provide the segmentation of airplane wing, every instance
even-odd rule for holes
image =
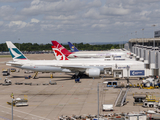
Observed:
[[[7,67],[8,66],[11,66],[16,67],[24,65],[22,64],[12,62],[6,62]]]

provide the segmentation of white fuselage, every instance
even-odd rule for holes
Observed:
[[[106,61],[90,60],[84,61],[86,60],[78,60],[72,61],[68,60],[64,61],[52,60],[22,60],[18,61],[15,61],[7,62],[6,66],[7,65],[11,65],[9,66],[17,67],[23,69],[31,70],[41,72],[72,72],[72,69],[74,69],[73,71],[80,68],[80,69],[83,68],[82,72],[83,71],[84,71],[88,68],[101,68],[101,73],[105,67],[106,68],[110,67],[110,68],[114,66],[122,66],[126,67],[128,64],[128,66],[135,65],[140,65],[144,64],[142,62],[134,61],[121,61],[117,60],[109,61],[108,60]]]
[[[69,55],[68,58],[77,58],[75,57],[80,58],[92,58],[90,57],[96,58],[103,57],[104,58],[110,56],[126,56],[130,53],[127,51],[78,51],[80,52],[75,52]]]

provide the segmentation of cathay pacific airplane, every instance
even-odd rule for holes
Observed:
[[[60,52],[59,51],[58,55],[60,58],[65,60],[30,60],[24,55],[13,45],[11,41],[7,41],[6,43],[8,47],[10,52],[13,59],[13,61],[10,61],[5,64],[7,65],[23,69],[31,70],[39,72],[72,72],[76,74],[78,76],[81,74],[85,74],[89,76],[90,77],[98,77],[102,74],[104,74],[104,70],[108,68],[114,68],[118,66],[123,67],[125,68],[128,64],[128,66],[132,65],[134,69],[134,65],[140,65],[145,64],[144,63],[136,61],[107,61],[89,60],[77,60],[73,61],[69,60]],[[65,58],[62,58],[63,57]]]
[[[38,72],[72,72],[68,69],[63,68],[65,69],[60,68],[62,67],[53,66],[42,64],[43,63],[48,62],[52,63],[50,62],[54,62],[54,60],[30,60],[20,51],[19,50],[11,41],[6,41],[7,46],[11,55],[13,59],[13,61],[10,61],[6,63],[6,65],[19,68],[23,69],[30,70]],[[37,62],[38,62],[38,64],[34,64]]]
[[[99,57],[104,58],[106,58],[112,56],[126,56],[130,54],[130,52],[126,51],[128,52],[124,51],[84,51],[74,52],[70,52],[60,44],[56,41],[52,41],[53,46],[55,46],[59,49],[61,50],[61,51],[66,57],[71,58],[101,58]]]

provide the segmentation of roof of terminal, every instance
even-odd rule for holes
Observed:
[[[130,39],[129,42],[145,42],[154,41],[155,40],[156,41],[160,41],[160,37],[158,38],[138,38]]]

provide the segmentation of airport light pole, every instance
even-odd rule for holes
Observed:
[[[20,38],[18,39],[19,41],[19,51],[20,49]]]
[[[143,33],[144,29],[143,27],[142,32],[142,37],[143,47],[144,45],[144,40],[143,42],[144,35],[144,31]]]
[[[142,32],[142,37],[143,47],[143,51],[142,49],[143,53],[143,56],[142,56],[144,60],[144,31],[143,33],[144,29],[143,27]]]
[[[153,37],[154,41],[153,39],[154,45],[153,44],[154,47],[154,56],[155,54],[155,39],[153,35]],[[153,28],[155,28],[156,25],[155,24],[151,26],[155,27]],[[153,71],[154,76],[155,74],[155,72]],[[155,36],[155,32],[153,30],[154,34]]]
[[[98,120],[99,120],[99,84],[98,82],[97,89],[98,101],[98,116],[97,114]]]
[[[130,42],[131,44],[131,49],[130,52],[131,50],[133,54],[132,47],[132,42]],[[131,37],[129,38],[132,38],[132,34],[131,32]]]
[[[129,68],[130,68],[127,64],[127,83],[129,86]]]
[[[154,45],[154,53],[155,51],[155,40],[153,35],[154,42],[153,40],[154,44],[153,47]],[[154,27],[157,25],[154,25],[156,24],[152,25]]]
[[[13,120],[13,97],[12,100],[12,104],[11,102],[12,108],[12,120]]]
[[[137,40],[137,31],[135,31],[135,36]],[[136,44],[137,46],[138,42],[136,39]]]

